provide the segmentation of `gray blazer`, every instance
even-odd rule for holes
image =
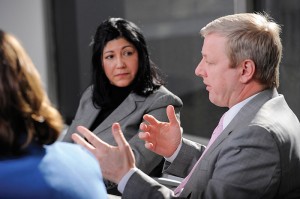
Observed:
[[[106,142],[113,145],[117,145],[112,135],[111,129],[112,123],[119,122],[125,137],[132,148],[135,156],[137,167],[148,174],[162,161],[162,157],[150,151],[144,147],[144,142],[138,138],[139,126],[143,119],[143,114],[150,114],[162,121],[168,121],[166,113],[166,107],[173,104],[178,118],[180,118],[180,110],[183,105],[181,99],[172,93],[163,86],[162,86],[152,94],[147,97],[143,97],[136,94],[132,93],[97,127],[94,129],[93,133]],[[97,109],[93,106],[92,99],[92,90],[90,86],[84,93],[82,97],[75,117],[72,123],[68,129],[63,141],[72,142],[71,135],[72,133],[76,132],[76,128],[79,124],[88,128],[91,126],[101,109]]]
[[[278,198],[300,198],[300,126],[299,121],[287,104],[283,96],[278,94],[276,89],[263,91],[246,104],[239,112],[207,151],[191,176],[180,196],[184,198],[201,199],[207,198],[224,199],[231,199],[235,198],[240,199],[261,198],[265,199]],[[165,187],[162,186],[138,170],[129,180],[125,188],[122,198],[141,198],[145,199],[150,198],[156,199],[165,198],[173,198],[173,192]],[[183,145],[177,157],[174,162],[165,164],[165,172],[182,177],[186,176],[202,153],[204,149],[204,147],[183,138]]]

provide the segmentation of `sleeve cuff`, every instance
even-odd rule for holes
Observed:
[[[165,157],[165,161],[166,159],[167,161],[172,163],[177,156],[181,148],[182,144],[182,138],[181,141],[178,147],[174,153],[173,154],[173,155],[167,158],[168,157]]]
[[[129,179],[129,178],[139,169],[135,167],[131,169],[123,176],[123,177],[120,181],[118,185],[118,191],[123,194],[125,187]]]

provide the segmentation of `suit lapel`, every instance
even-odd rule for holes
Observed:
[[[256,112],[260,109],[263,104],[274,96],[278,95],[278,94],[275,88],[274,90],[271,89],[264,91],[260,93],[247,103],[237,114],[223,131],[213,144],[211,145],[203,156],[203,158],[209,157],[212,152],[229,136],[232,131],[237,129],[242,128],[247,124],[249,124]]]
[[[257,112],[261,107],[264,104],[270,99],[275,96],[278,96],[276,89],[270,89],[264,91],[260,93],[247,103],[237,114],[223,131],[220,135],[215,141],[208,149],[204,155],[203,154],[202,160],[205,159],[211,159],[209,158],[213,156],[212,152],[217,149],[218,146],[222,144],[222,143],[233,131],[237,132],[241,132],[236,129],[243,128],[249,124]],[[187,183],[189,184],[192,183],[191,187],[195,187],[192,185],[199,181],[199,176],[193,174]],[[193,189],[184,189],[182,193],[183,196],[185,196],[192,193]],[[196,170],[199,168],[202,162],[200,160],[200,162],[197,166]],[[213,167],[213,165],[207,165],[204,167]],[[201,182],[204,183],[204,184],[209,182]],[[187,188],[190,185],[186,185]],[[207,164],[207,160],[205,164]]]

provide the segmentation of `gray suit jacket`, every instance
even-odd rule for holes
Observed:
[[[144,142],[138,138],[139,126],[143,119],[143,114],[150,114],[162,121],[168,121],[166,113],[166,107],[172,104],[175,108],[178,119],[180,116],[179,112],[182,106],[182,100],[172,93],[163,86],[162,86],[152,94],[147,97],[143,97],[136,94],[132,93],[97,127],[94,129],[93,133],[106,142],[113,145],[117,145],[112,135],[111,129],[112,123],[119,122],[125,137],[129,143],[133,150],[136,160],[137,167],[148,174],[162,161],[162,157],[148,150],[144,146]],[[101,109],[96,109],[93,105],[91,95],[92,97],[92,91],[90,86],[82,95],[76,115],[63,140],[67,142],[72,142],[71,135],[72,133],[76,132],[76,128],[79,124],[88,128],[91,126]]]
[[[207,198],[224,199],[244,199],[261,198],[265,199],[278,198],[300,198],[300,126],[299,121],[287,104],[283,96],[278,94],[275,88],[272,90],[265,90],[256,96],[244,106],[207,151],[200,162],[197,166],[191,178],[190,178],[180,196],[184,198],[201,199]],[[125,188],[122,198],[153,198],[157,199],[164,198],[173,198],[173,192],[165,187],[161,186],[156,182],[141,172],[139,171],[134,174],[129,180]],[[205,148],[184,138],[182,147],[174,163],[165,163],[165,172],[182,177],[186,176],[202,153]]]

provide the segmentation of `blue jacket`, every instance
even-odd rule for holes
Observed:
[[[29,199],[35,198],[52,199],[68,198],[77,199],[91,199],[96,198],[98,199],[107,198],[106,190],[103,183],[100,168],[95,158],[88,152],[77,145],[68,143],[57,142],[55,143],[44,147],[38,146],[31,146],[29,154],[25,156],[15,159],[10,159],[0,160],[0,198],[3,199],[7,198],[12,199],[16,198]]]

